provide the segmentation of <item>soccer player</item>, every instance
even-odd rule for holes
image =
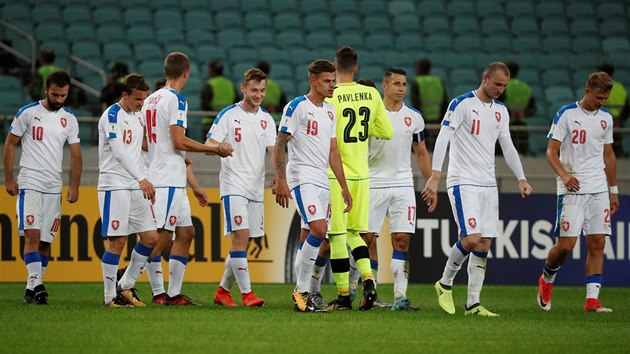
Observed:
[[[78,122],[72,112],[63,106],[68,95],[70,80],[68,74],[62,71],[56,71],[49,75],[45,84],[45,99],[26,105],[18,110],[7,135],[3,151],[6,189],[10,196],[18,196],[17,201],[18,233],[24,237],[24,258],[28,274],[24,303],[48,304],[48,294],[42,280],[50,255],[50,247],[57,233],[60,223],[62,180],[61,178],[64,142],[69,144],[71,159],[71,177],[66,199],[71,204],[79,199],[79,186],[82,167]],[[15,147],[21,140],[22,152],[20,159],[20,169],[17,182],[13,174]]]
[[[151,204],[155,194],[155,188],[147,179],[141,155],[144,133],[143,117],[140,111],[150,89],[149,85],[143,77],[137,74],[130,74],[125,79],[122,86],[122,97],[119,102],[112,105],[102,115],[98,123],[99,139],[99,170],[98,197],[102,223],[102,236],[107,238],[106,249],[102,257],[102,267],[104,287],[104,305],[111,307],[125,306],[127,302],[136,307],[145,307],[144,303],[138,299],[134,285],[144,268],[158,238],[155,221]],[[131,260],[117,286],[116,281],[117,269],[122,251],[127,241],[127,235],[137,232],[140,240],[132,251]],[[117,298],[117,292],[122,298]]]
[[[394,303],[391,310],[398,311],[411,311],[419,309],[412,306],[406,295],[409,270],[408,254],[410,240],[416,229],[416,204],[412,173],[409,156],[412,146],[419,169],[427,181],[431,175],[431,164],[424,138],[424,119],[419,111],[403,103],[407,87],[406,71],[400,69],[392,68],[385,71],[382,84],[384,96],[383,102],[394,131],[394,137],[388,141],[370,137],[368,162],[370,171],[370,201],[369,230],[364,238],[370,250],[372,260],[377,262],[376,236],[380,232],[385,215],[389,219],[393,250],[391,268],[394,279]],[[371,269],[377,269],[378,265],[374,264]]]
[[[220,194],[224,209],[224,236],[231,236],[232,243],[229,255],[226,259],[224,275],[213,299],[216,304],[231,307],[236,306],[229,292],[236,280],[241,292],[242,303],[246,306],[264,306],[264,299],[258,298],[252,290],[247,261],[247,250],[251,238],[264,237],[263,207],[265,168],[265,151],[269,152],[273,162],[276,137],[275,122],[269,113],[260,106],[265,94],[267,76],[260,69],[252,68],[244,73],[240,89],[243,95],[242,100],[223,109],[216,118],[207,135],[206,144],[216,144],[220,142],[228,142],[234,146],[234,153],[232,157],[221,159],[220,184]]]
[[[349,293],[349,262],[347,246],[350,247],[363,281],[363,297],[359,307],[362,311],[371,309],[377,296],[370,265],[368,248],[358,233],[368,231],[369,186],[368,153],[368,136],[384,139],[390,139],[394,133],[379,93],[376,89],[353,82],[358,67],[356,50],[348,46],[338,49],[335,60],[337,85],[332,96],[328,101],[335,106],[337,119],[336,136],[348,186],[353,202],[353,207],[348,213],[344,213],[345,204],[340,183],[329,170],[331,197],[331,224],[328,232],[331,250],[330,262],[337,287],[338,298],[332,301],[325,309],[332,310],[351,309],[351,304]]]
[[[603,264],[606,236],[611,235],[610,217],[619,209],[619,200],[616,173],[616,159],[613,147],[613,117],[604,107],[613,86],[613,80],[605,72],[596,72],[589,75],[585,87],[585,94],[581,100],[561,107],[555,116],[548,136],[549,140],[546,156],[549,163],[557,176],[557,216],[554,234],[557,238],[556,244],[550,249],[539,281],[538,294],[538,304],[545,311],[551,310],[551,297],[554,280],[561,266],[576,245],[578,236],[585,235],[588,249],[585,268],[586,294],[584,312],[613,312],[610,308],[603,307],[598,298],[603,279]]]
[[[293,99],[284,109],[275,150],[275,161],[277,174],[276,181],[276,202],[283,207],[288,207],[290,199],[294,199],[302,222],[302,229],[307,236],[296,258],[296,270],[297,284],[293,296],[296,311],[307,312],[314,312],[315,306],[309,299],[308,289],[314,264],[321,244],[326,236],[330,212],[330,195],[327,169],[329,165],[339,182],[346,207],[344,212],[348,212],[352,206],[352,200],[346,184],[342,163],[335,136],[336,127],[335,108],[324,100],[333,96],[335,77],[335,66],[328,61],[319,59],[309,65],[308,71],[310,90],[308,94]],[[288,145],[289,160],[287,165],[285,149]]]
[[[147,97],[142,108],[143,115],[146,119],[146,132],[149,162],[149,180],[156,188],[154,209],[159,237],[158,243],[151,254],[153,258],[162,250],[164,243],[168,244],[175,236],[169,259],[169,283],[165,305],[195,305],[189,298],[181,293],[181,289],[185,271],[189,256],[189,250],[194,234],[186,188],[187,175],[184,151],[216,154],[223,157],[231,155],[232,149],[229,143],[213,143],[204,145],[185,136],[188,106],[185,97],[179,93],[185,87],[190,75],[190,60],[184,53],[173,52],[166,57],[164,70],[167,81],[164,87]]]
[[[470,257],[468,264],[468,294],[465,314],[494,317],[499,316],[480,305],[480,293],[482,289],[487,263],[487,257],[493,238],[498,236],[498,195],[495,173],[495,146],[498,139],[507,164],[518,179],[518,186],[522,197],[528,196],[532,190],[525,177],[518,153],[514,146],[509,133],[509,116],[506,107],[496,99],[505,90],[510,74],[506,64],[494,61],[485,68],[480,86],[477,90],[465,93],[452,100],[442,122],[442,126],[437,138],[433,155],[432,174],[421,193],[429,208],[434,208],[437,201],[437,187],[441,174],[441,170],[447,147],[450,141],[448,176],[446,182],[453,215],[458,228],[460,239],[451,249],[442,277],[435,285],[440,307],[449,314],[455,314],[451,288],[454,278],[465,260]]]

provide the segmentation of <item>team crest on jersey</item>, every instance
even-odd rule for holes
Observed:
[[[234,217],[234,223],[239,226],[241,225],[242,221],[242,216],[238,215]]]
[[[407,127],[410,127],[412,122],[412,121],[411,117],[404,117],[404,121]]]
[[[570,223],[567,221],[563,221],[562,224],[562,230],[566,232],[567,231],[568,231],[570,227]]]
[[[468,221],[468,223],[471,228],[475,228],[477,224],[475,218],[469,218]]]
[[[332,111],[329,111],[327,112],[330,120],[333,120],[334,117]]]
[[[500,122],[501,120],[501,114],[500,112],[496,112],[495,110],[495,119],[498,121],[496,122]]]
[[[63,117],[60,120],[62,127],[64,127],[64,129],[67,125],[67,119]]]
[[[309,205],[307,209],[308,209],[308,212],[312,215],[314,215],[316,212],[316,206],[314,205]]]
[[[607,126],[607,122],[604,120],[602,120],[600,121],[602,129],[604,129],[605,130]]]
[[[113,230],[117,230],[119,228],[120,224],[121,223],[117,220],[112,220],[111,225]]]
[[[27,214],[26,219],[27,224],[32,225],[34,221],[34,216],[32,215],[28,215]]]
[[[169,218],[169,222],[171,226],[176,224],[177,220],[177,217],[175,216],[170,216]]]
[[[267,126],[267,122],[266,120],[262,120],[261,119],[260,124],[263,130],[265,130]]]

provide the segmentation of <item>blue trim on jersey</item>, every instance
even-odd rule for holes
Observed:
[[[417,143],[421,142],[425,140],[425,132],[423,131],[420,132],[416,134],[413,134],[413,142],[417,142]]]
[[[22,107],[16,112],[15,116],[16,120],[25,110],[29,108],[34,107],[40,104],[39,100],[35,102],[33,102]]]
[[[480,258],[486,259],[488,255],[488,252],[474,251],[473,249],[472,253],[476,256]]]
[[[560,108],[556,114],[556,115],[553,120],[553,124],[557,124],[560,118],[566,110],[573,109],[578,107],[576,102],[572,102],[574,103],[568,104]]]
[[[594,274],[592,275],[586,276],[585,279],[586,284],[593,283],[602,284],[603,280],[603,276],[600,274]]]
[[[483,185],[469,184],[459,184],[458,186],[470,186],[486,188],[496,188],[496,185],[487,186]],[[453,187],[447,187],[447,189],[453,188],[457,186],[451,186]]]
[[[19,214],[20,214],[18,230],[20,231],[24,230],[24,202],[25,190],[20,188],[19,193],[18,202]]]
[[[288,127],[284,126],[283,125],[280,129],[280,132],[287,133],[288,129]]]
[[[111,105],[110,108],[108,110],[108,122],[111,123],[117,123],[117,117],[121,107],[118,103]]]
[[[406,107],[411,110],[421,115],[422,115],[421,111],[405,103],[403,103],[403,106]]]
[[[225,219],[226,225],[226,230],[228,234],[232,233],[232,228],[230,203],[229,199],[230,197],[229,195],[222,198],[224,206],[225,215],[226,221]]]
[[[609,110],[605,107],[601,106],[603,107],[600,107],[600,110],[612,115]]]
[[[34,252],[32,252],[25,254],[24,255],[24,261],[26,265],[27,265],[34,262],[41,262],[41,256],[38,250]]]
[[[218,124],[223,115],[228,111],[238,106],[237,105],[236,103],[222,109],[216,117],[213,123],[214,124]]]
[[[229,254],[231,258],[247,258],[247,252],[245,251],[230,251]]]
[[[303,242],[299,241],[298,246],[298,250],[301,250],[303,246]]]
[[[116,133],[109,132],[109,136],[107,136],[111,139],[115,138],[117,137]]]
[[[120,255],[114,254],[107,251],[105,251],[101,259],[103,263],[107,264],[112,265],[118,266],[120,258]]]
[[[75,115],[71,110],[64,106],[62,106],[62,109],[71,114],[74,116]]]
[[[407,261],[407,256],[408,252],[398,251],[393,250],[392,259],[396,259],[405,261],[406,259]],[[375,269],[377,268],[373,268],[371,269]],[[373,261],[372,259],[371,262]]]
[[[183,111],[186,109],[186,103],[187,101],[185,97],[178,92],[171,88],[169,91],[176,95],[176,96],[178,100],[178,110]]]
[[[109,224],[110,212],[111,196],[111,192],[106,190],[104,198],[103,214],[102,223],[101,236],[106,237],[108,233]]]
[[[264,107],[260,106],[258,107],[265,113],[269,113]]]
[[[496,99],[493,99],[493,102],[503,106],[504,106],[506,105],[502,102]]]
[[[295,195],[296,199],[296,202],[300,211],[300,216],[301,214],[304,223],[308,225],[308,221],[306,216],[306,212],[304,207],[300,190],[300,186],[297,186],[294,190]]]
[[[557,208],[556,223],[554,231],[553,236],[558,237],[560,234],[561,221],[560,218],[561,218],[564,201],[564,195],[559,195],[557,201]]]
[[[460,186],[455,186],[453,190],[453,195],[455,199],[456,211],[457,216],[459,224],[461,231],[461,236],[463,237],[468,235],[467,233],[466,226],[463,209],[460,190]]]
[[[175,187],[167,187],[169,188],[168,192],[167,207],[166,209],[164,222],[162,223],[162,227],[167,224],[166,223],[169,216],[169,213],[170,209],[173,199],[175,191]]]
[[[174,255],[170,255],[169,260],[175,260],[180,262],[185,265],[188,263],[188,258],[186,257]]]
[[[291,118],[295,110],[299,104],[300,103],[306,100],[306,96],[303,95],[295,98],[288,104],[286,112],[284,115]]]
[[[153,249],[145,246],[138,242],[134,248],[135,251],[139,254],[146,257],[149,257]]]
[[[320,239],[309,233],[308,237],[307,235],[306,243],[318,249],[323,241],[323,239]]]
[[[184,126],[183,121],[184,120],[177,120],[177,126],[183,127]]]
[[[457,106],[466,99],[475,97],[474,93],[472,91],[465,93],[456,97],[456,98],[452,100],[448,108],[448,111],[454,111]]]

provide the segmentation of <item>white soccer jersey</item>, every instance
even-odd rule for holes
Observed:
[[[280,131],[289,134],[293,137],[288,143],[287,183],[290,189],[302,184],[308,183],[329,189],[329,179],[327,171],[329,164],[329,160],[331,139],[335,137],[336,126],[335,107],[324,101],[322,107],[318,107],[305,96],[300,96],[291,101],[284,109],[280,125]]]
[[[20,161],[20,169],[17,180],[20,189],[31,189],[46,193],[61,193],[62,185],[61,175],[62,171],[63,149],[64,143],[75,144],[80,142],[78,122],[73,113],[64,107],[56,111],[50,111],[45,108],[41,100],[25,106],[18,110],[9,130],[12,134],[21,137],[22,151]]]
[[[137,168],[140,173],[144,175],[143,159],[141,157],[142,143],[144,132],[143,117],[141,112],[136,112],[128,113],[117,103],[108,108],[101,116],[98,124],[99,140],[99,171],[98,190],[107,191],[123,189],[139,189],[138,180],[131,175],[115,157],[111,144],[116,143],[115,140],[122,143],[123,147],[124,153]]]
[[[262,202],[263,198],[265,173],[265,154],[267,147],[274,146],[276,137],[276,128],[274,120],[268,112],[261,108],[254,113],[247,112],[238,104],[233,104],[222,110],[216,118],[206,137],[219,142],[229,142],[234,150],[231,157],[221,158],[220,185],[220,191],[221,197],[229,195],[240,195],[250,200]]]
[[[607,192],[608,188],[607,179],[605,173],[603,156],[604,144],[613,144],[613,120],[611,115],[605,108],[595,111],[587,111],[580,107],[578,101],[561,108],[554,118],[548,137],[561,142],[560,155],[560,160],[567,171],[578,179],[580,183],[580,190],[576,193],[569,193],[559,176],[557,179],[557,195],[570,194],[581,194]]]
[[[413,176],[410,161],[410,154],[412,142],[415,141],[419,142],[424,140],[424,128],[425,126],[423,118],[419,111],[405,104],[396,112],[386,111],[394,130],[394,135],[391,140],[383,140],[371,137],[369,143],[369,152],[368,159],[370,174],[370,188],[405,187],[413,186]]]
[[[509,136],[509,115],[506,107],[496,99],[489,103],[485,103],[476,96],[476,92],[472,91],[459,96],[451,101],[442,123],[455,129],[453,136],[450,141],[449,164],[447,178],[447,187],[458,185],[496,186],[495,165],[495,146],[498,139],[505,136]]]
[[[142,109],[146,123],[146,131],[148,146],[149,168],[149,179],[155,187],[171,187],[186,188],[186,168],[184,160],[185,152],[174,148],[170,128],[173,124],[187,129],[187,111],[188,107],[186,99],[175,90],[168,88],[163,88],[148,96]]]

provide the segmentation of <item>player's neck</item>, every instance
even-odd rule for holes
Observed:
[[[336,82],[340,84],[345,83],[350,83],[354,82],[354,74],[352,73],[345,73],[337,71],[336,74]]]
[[[481,87],[479,87],[475,92],[476,96],[484,103],[492,103],[492,98],[489,97]]]
[[[383,102],[386,109],[391,112],[396,112],[400,110],[403,106],[403,102],[401,101],[396,101],[386,96],[385,97],[383,101]]]
[[[57,111],[58,109],[56,110],[52,109],[48,101],[48,99],[45,99],[41,101],[43,106],[49,111]],[[60,105],[59,110],[61,107]]]
[[[128,113],[132,113],[131,109],[125,100],[121,99],[118,103],[124,111]]]
[[[238,103],[241,108],[245,111],[249,113],[255,113],[258,111],[260,106],[251,105],[244,99]]]
[[[313,104],[319,107],[321,107],[323,104],[325,98],[321,95],[316,92],[310,91],[306,96]]]
[[[176,79],[168,80],[167,81],[164,87],[172,89],[179,93],[180,92],[182,91],[186,84],[186,81],[181,78]]]
[[[597,108],[589,106],[586,102],[584,98],[582,98],[578,103],[581,108],[586,111],[592,112],[597,110]]]

